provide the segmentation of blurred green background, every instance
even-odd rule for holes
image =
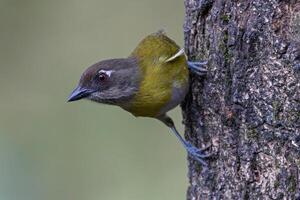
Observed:
[[[183,0],[129,0],[119,1],[97,0],[0,0],[0,114],[0,200],[117,200],[133,200],[138,199],[149,200],[184,199],[186,192],[186,155],[184,150],[176,139],[164,125],[152,119],[136,118],[117,107],[100,105],[86,101],[66,103],[66,99],[76,84],[83,70],[98,60],[115,57],[126,57],[143,37],[162,28],[166,29],[168,34],[182,46],[183,42],[182,26],[184,15]],[[181,116],[179,107],[171,113],[182,133]]]

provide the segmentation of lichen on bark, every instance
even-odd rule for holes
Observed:
[[[299,37],[300,2],[273,0],[264,1],[256,0],[249,1],[203,0],[185,0],[186,13],[184,29],[185,37],[185,48],[190,60],[205,59],[209,60],[207,76],[203,78],[191,74],[191,85],[190,92],[182,106],[187,138],[200,148],[211,144],[209,151],[214,154],[209,160],[209,170],[204,170],[193,160],[189,158],[189,177],[190,183],[187,194],[187,199],[293,199],[300,198],[300,183],[299,179],[300,161],[300,62],[300,42]]]

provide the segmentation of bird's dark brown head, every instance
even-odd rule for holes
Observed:
[[[140,81],[140,70],[136,59],[131,57],[132,58],[117,59],[113,59],[101,61],[87,68],[81,76],[80,80],[77,86],[71,94],[68,101],[74,101],[86,98],[96,102],[103,103],[119,105],[133,97],[133,96],[138,90],[139,85]]]

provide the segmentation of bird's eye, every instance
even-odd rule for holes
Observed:
[[[103,72],[100,72],[98,75],[99,80],[101,81],[105,81],[107,78],[107,74]]]

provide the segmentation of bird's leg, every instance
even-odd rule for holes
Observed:
[[[184,140],[177,130],[172,119],[168,116],[167,115],[163,115],[159,117],[158,118],[158,119],[168,126],[179,140],[182,144],[188,153],[189,157],[190,156],[201,164],[205,167],[207,167],[208,164],[207,163],[204,159],[210,157],[210,155],[203,152],[206,150],[202,149],[199,149],[189,142]]]
[[[189,155],[190,156],[194,159],[198,161],[200,163],[205,167],[207,167],[208,164],[207,163],[204,159],[210,157],[210,155],[203,152],[205,150],[200,149],[196,147],[192,144],[191,143],[184,140],[179,133],[175,127],[175,126],[171,128],[172,131],[181,142],[182,143],[184,147],[187,151]]]
[[[201,76],[205,75],[207,71],[206,67],[205,67],[208,62],[206,61],[187,61],[188,66],[191,71]]]

